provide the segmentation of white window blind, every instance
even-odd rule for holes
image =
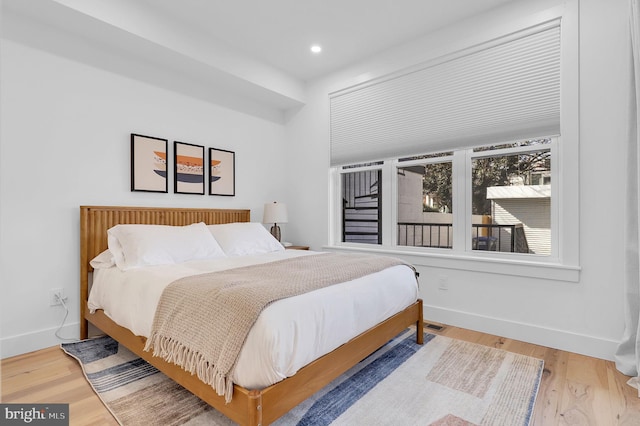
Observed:
[[[336,165],[413,155],[445,149],[462,148],[492,142],[560,134],[560,20],[517,33],[445,58],[383,78],[330,94],[331,146],[331,164]]]

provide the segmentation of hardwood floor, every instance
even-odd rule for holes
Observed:
[[[625,384],[629,378],[617,371],[613,362],[594,358],[500,337],[447,326],[443,331],[433,333],[472,342],[534,357],[544,360],[545,365],[531,425],[568,425],[591,426],[640,425],[640,400],[637,390]]]
[[[640,399],[636,390],[626,384],[628,378],[617,371],[611,362],[495,336],[454,327],[447,326],[441,331],[428,329],[429,332],[544,359],[545,367],[535,408],[532,425],[576,425],[585,426],[640,425]],[[7,403],[70,403],[70,425],[118,425],[89,386],[77,362],[65,354],[56,346],[38,351],[2,360],[1,365],[1,401]]]
[[[53,347],[2,360],[0,366],[2,403],[70,403],[69,409],[70,425],[119,425],[96,395],[86,380],[78,362],[64,353],[58,346]]]

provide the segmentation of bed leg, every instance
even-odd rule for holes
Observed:
[[[88,338],[88,321],[85,316],[85,312],[87,311],[87,303],[88,302],[84,301],[81,303],[80,310],[80,340],[84,340]]]
[[[418,318],[416,324],[416,342],[421,345],[424,343],[424,330],[423,307],[423,303],[420,298],[418,301]]]
[[[262,395],[261,391],[257,390],[251,390],[248,395],[249,399],[248,400],[249,426],[264,426],[262,420],[262,412],[263,414],[262,405]]]

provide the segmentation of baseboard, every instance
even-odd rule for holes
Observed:
[[[438,307],[424,304],[424,316],[426,320],[477,331],[566,351],[612,361],[619,342],[601,338],[523,323],[517,322]]]
[[[619,342],[591,336],[511,321],[433,306],[424,303],[424,315],[426,320],[482,332],[584,355],[614,361],[614,355]],[[12,336],[0,339],[0,350],[2,359],[57,345],[63,342],[55,336],[56,327],[27,334]],[[75,339],[79,338],[79,322],[63,326],[58,334],[66,338]]]
[[[0,339],[0,350],[2,359],[58,345],[64,341],[58,338],[55,334],[58,327],[41,330],[35,332],[14,336],[7,337]],[[66,325],[59,330],[58,334],[64,338],[75,340],[79,338],[79,322]]]

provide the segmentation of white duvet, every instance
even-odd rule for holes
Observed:
[[[264,309],[249,334],[240,355],[232,381],[248,389],[261,389],[295,374],[299,369],[408,306],[416,301],[418,290],[413,270],[405,266],[396,266],[374,274],[344,283],[331,286],[298,296],[276,301]],[[174,280],[187,276],[259,263],[264,263],[291,257],[318,254],[311,251],[288,250],[251,256],[233,257],[203,261],[194,261],[181,264],[147,267],[123,272],[115,267],[95,270],[88,305],[91,312],[102,308],[106,315],[135,334],[147,337],[150,333],[156,307],[164,288]]]

